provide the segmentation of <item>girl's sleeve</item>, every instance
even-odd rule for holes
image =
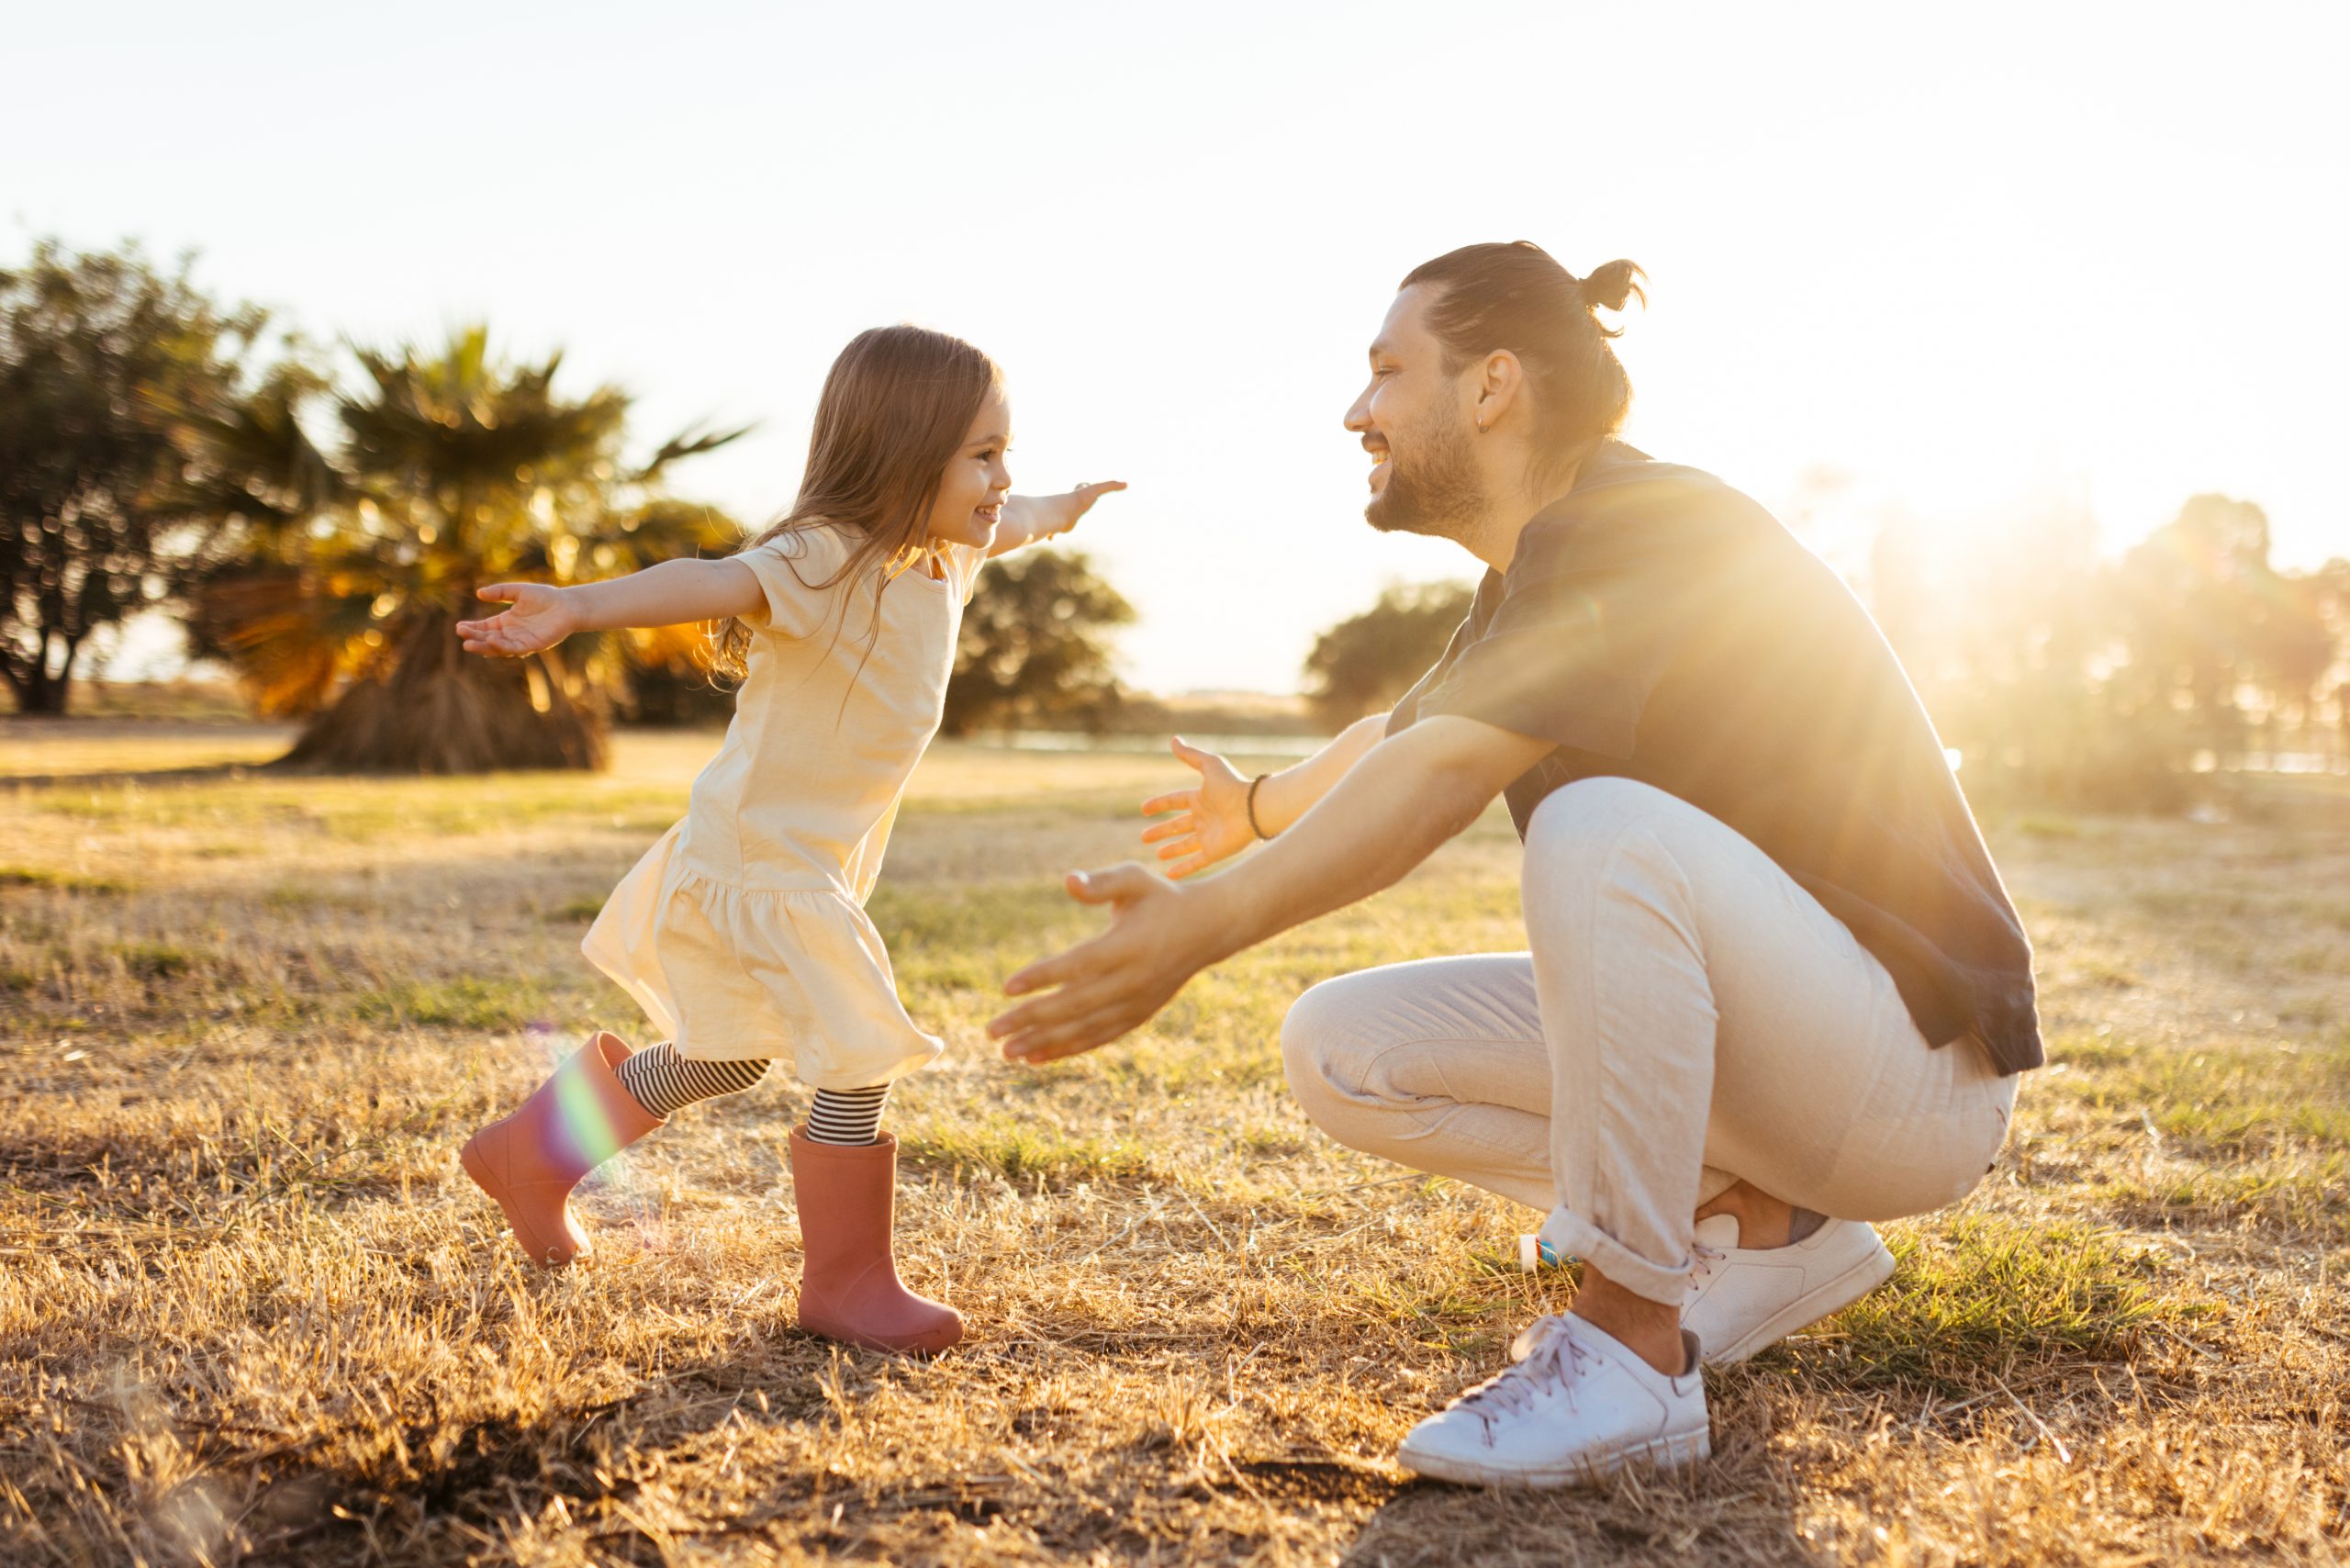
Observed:
[[[736,556],[758,577],[765,599],[764,612],[746,617],[776,634],[789,637],[812,636],[822,624],[831,601],[844,590],[844,585],[831,582],[839,571],[846,554],[829,527],[789,532]]]
[[[952,568],[958,576],[958,586],[963,601],[968,603],[973,597],[981,573],[989,558],[986,550],[968,545],[956,544],[949,547]]]

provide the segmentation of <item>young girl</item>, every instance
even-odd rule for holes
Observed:
[[[584,1174],[694,1101],[749,1088],[780,1055],[815,1092],[807,1125],[789,1137],[805,1262],[798,1320],[809,1331],[874,1349],[937,1351],[960,1339],[959,1315],[901,1286],[890,1251],[895,1140],[878,1132],[890,1082],[944,1049],[904,1012],[881,936],[865,912],[903,788],[939,723],[963,608],[986,558],[1069,529],[1113,482],[1041,499],[1009,496],[1010,410],[997,366],[974,346],[941,333],[903,325],[862,332],[839,354],[821,395],[801,490],[791,512],[730,559],[673,561],[617,579],[567,588],[504,582],[479,593],[511,609],[456,627],[467,652],[520,657],[579,631],[722,621],[717,667],[743,681],[724,744],[693,785],[688,810],[618,886],[583,943],[585,953],[633,996],[667,1040],[639,1053],[600,1033],[515,1112],[476,1132],[460,1157],[536,1261],[560,1266],[590,1248],[566,1201]]]

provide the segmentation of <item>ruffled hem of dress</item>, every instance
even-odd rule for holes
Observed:
[[[801,889],[748,888],[685,865],[676,853],[677,830],[673,828],[621,882],[581,944],[588,958],[630,994],[688,1058],[719,1060],[788,1056],[797,1077],[819,1088],[856,1088],[886,1081],[935,1058],[945,1044],[914,1025],[899,997],[887,948],[862,907],[836,884]]]

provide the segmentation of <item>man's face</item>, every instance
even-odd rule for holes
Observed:
[[[1456,538],[1485,510],[1485,488],[1471,449],[1474,438],[1460,375],[1446,369],[1442,346],[1424,323],[1431,292],[1423,285],[1399,292],[1370,351],[1371,380],[1346,416],[1345,428],[1356,432],[1373,459],[1365,517],[1378,530]]]

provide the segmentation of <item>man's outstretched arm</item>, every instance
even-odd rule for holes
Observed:
[[[1036,1063],[1092,1049],[1147,1022],[1197,970],[1313,917],[1359,901],[1394,883],[1470,823],[1505,786],[1553,749],[1555,745],[1459,716],[1439,715],[1379,743],[1284,834],[1231,871],[1208,881],[1178,889],[1131,863],[1102,872],[1072,874],[1067,885],[1080,902],[1112,905],[1113,924],[1102,935],[1016,973],[1005,985],[1009,995],[1035,995],[990,1025],[1008,1058]]]

